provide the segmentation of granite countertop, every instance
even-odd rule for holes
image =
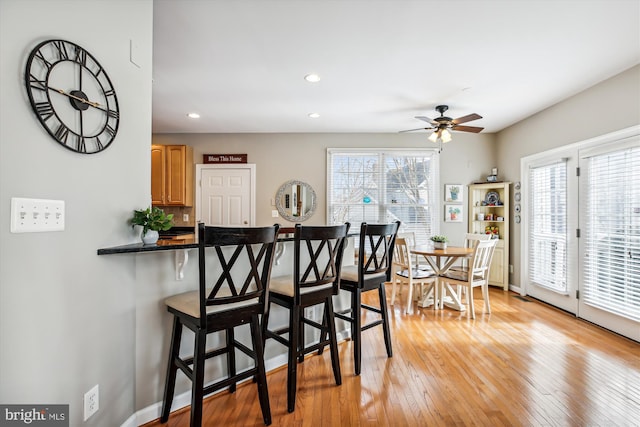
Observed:
[[[193,227],[174,227],[168,232],[162,232],[160,238],[156,244],[143,244],[142,242],[111,247],[98,249],[97,255],[136,253],[164,251],[189,249],[198,248],[198,242]],[[294,240],[293,228],[284,228],[279,231],[278,242],[285,242]],[[348,236],[354,236],[358,233],[349,233]]]

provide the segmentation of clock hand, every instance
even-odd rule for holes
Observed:
[[[61,94],[79,101],[83,103],[91,106],[96,108],[104,110],[99,103],[90,101],[72,94],[68,93],[61,89],[57,89],[49,86],[47,88],[53,91],[57,92]]]

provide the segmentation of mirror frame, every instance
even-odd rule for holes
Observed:
[[[305,182],[298,180],[289,180],[280,186],[276,195],[276,207],[281,217],[292,222],[302,222],[310,218],[315,213],[317,205],[317,199],[316,194],[312,186]],[[310,194],[312,199],[310,208],[304,215],[298,216],[293,216],[288,213],[287,210],[283,204],[284,195],[288,193],[292,185],[300,185]]]

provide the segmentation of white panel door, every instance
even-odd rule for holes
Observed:
[[[255,172],[255,165],[206,165],[197,165],[197,172],[199,183],[197,194],[198,220],[210,226],[253,226],[255,221],[254,202]]]

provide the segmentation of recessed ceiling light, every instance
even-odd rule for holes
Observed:
[[[304,77],[306,81],[314,83],[320,81],[320,76],[314,73],[310,74],[309,74]]]
[[[200,118],[200,114],[196,113],[189,113],[186,115],[190,118],[195,119]]]
[[[308,117],[313,118],[319,118],[320,116],[320,114],[318,113],[310,113],[309,112]]]

